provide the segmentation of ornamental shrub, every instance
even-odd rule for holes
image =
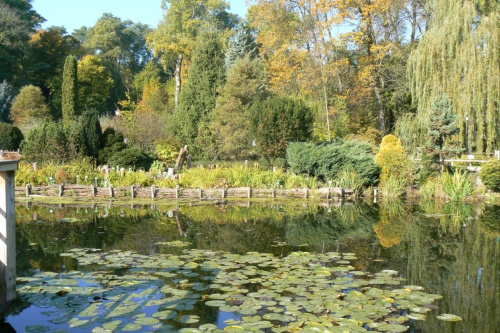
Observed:
[[[500,161],[493,161],[484,164],[480,172],[480,178],[484,185],[489,189],[496,192],[500,192]]]
[[[408,157],[400,139],[391,134],[385,136],[382,140],[378,154],[375,156],[375,160],[382,169],[381,176],[381,181],[385,180],[392,176],[392,177],[400,179],[407,179],[410,173],[408,169]]]
[[[336,140],[330,143],[322,143],[318,144],[310,143],[289,143],[287,151],[287,159],[292,171],[297,174],[305,174],[316,177],[321,180],[336,180],[345,170],[355,172],[363,178],[363,186],[370,186],[378,183],[380,172],[380,168],[375,162],[372,153],[372,146],[366,142],[342,140]]]
[[[115,152],[109,159],[108,161],[111,166],[118,166],[126,168],[140,168],[149,169],[152,164],[154,159],[140,149],[135,147],[131,147],[120,151]]]
[[[0,150],[14,151],[18,149],[21,142],[24,138],[22,132],[18,127],[8,124],[4,123],[0,123]]]
[[[305,141],[311,137],[313,126],[313,114],[310,108],[306,106],[303,102],[287,98],[274,97],[269,99],[255,103],[250,110],[251,114],[251,124],[258,151],[269,160],[286,156],[287,147],[291,141]]]

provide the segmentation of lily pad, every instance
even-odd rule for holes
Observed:
[[[451,322],[455,322],[463,320],[462,319],[461,317],[451,314],[441,314],[437,316],[436,316],[439,320]]]

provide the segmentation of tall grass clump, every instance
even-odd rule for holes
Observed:
[[[462,171],[456,170],[453,174],[447,173],[443,173],[443,189],[446,194],[451,200],[456,201],[465,200],[469,196],[474,193],[474,182],[470,178],[467,171]]]
[[[380,192],[383,197],[392,198],[397,198],[402,196],[405,192],[406,186],[407,188],[406,180],[399,177],[393,176],[389,176],[383,179],[379,185]]]
[[[337,178],[335,182],[336,186],[345,189],[353,189],[355,193],[359,193],[362,188],[365,182],[362,176],[353,170],[342,170],[337,176]]]
[[[443,186],[442,177],[429,177],[420,187],[420,196],[424,199],[430,199],[438,197],[442,197],[446,194],[444,194]]]

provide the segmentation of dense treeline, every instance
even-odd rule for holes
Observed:
[[[82,127],[86,110],[99,114],[101,128],[114,128],[127,142],[122,142],[133,156],[146,153],[148,157],[170,162],[178,149],[187,144],[194,160],[226,160],[263,159],[282,165],[289,142],[306,141],[316,144],[340,139],[368,141],[376,148],[384,135],[395,133],[401,140],[403,154],[414,154],[418,150],[437,162],[448,156],[465,152],[489,153],[498,148],[500,132],[500,30],[498,26],[500,7],[497,3],[474,0],[450,1],[440,0],[354,0],[350,1],[290,0],[250,0],[247,18],[242,18],[230,13],[227,0],[163,1],[164,18],[156,28],[118,18],[106,12],[93,27],[81,27],[70,34],[62,27],[39,28],[43,18],[31,8],[31,0],[0,0],[0,120],[21,127],[29,148],[30,129],[53,128],[40,123],[61,120],[67,137],[72,128]],[[77,148],[63,160],[84,154],[98,159],[100,163],[109,163],[113,154],[100,135],[95,149]],[[81,139],[77,147],[84,147],[87,139]],[[106,148],[105,159],[98,151]]]

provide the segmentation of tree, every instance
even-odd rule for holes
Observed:
[[[9,122],[10,110],[13,102],[15,98],[14,88],[5,80],[4,81],[0,83],[0,122]]]
[[[80,119],[81,136],[83,144],[82,151],[85,155],[96,158],[98,157],[98,153],[101,146],[102,134],[102,129],[100,125],[98,112],[94,110],[88,110],[83,113]]]
[[[92,54],[101,58],[103,62],[102,64],[107,67],[115,83],[113,87],[113,102],[124,99],[127,93],[131,91],[134,76],[142,70],[152,57],[152,55],[146,44],[146,37],[151,31],[148,25],[137,23],[128,20],[123,21],[109,13],[104,13],[94,26],[90,28],[85,32],[84,43],[84,47]]]
[[[157,29],[147,36],[148,45],[154,50],[154,55],[160,58],[166,71],[173,64],[175,64],[174,75],[176,83],[175,96],[175,107],[179,106],[180,102],[180,94],[182,83],[181,78],[182,68],[184,60],[190,60],[192,52],[195,48],[197,37],[205,31],[210,30],[219,32],[222,36],[227,36],[228,29],[232,28],[236,20],[235,16],[228,13],[227,10],[229,7],[227,1],[221,0],[162,0],[162,7],[165,12],[163,20],[160,22]]]
[[[460,142],[462,147],[466,147],[467,133],[472,139],[472,145],[479,153],[492,151],[498,147],[500,132],[499,111],[498,102],[500,98],[500,58],[498,51],[500,36],[499,22],[500,18],[500,7],[499,2],[467,0],[460,1],[428,0],[428,4],[432,11],[429,28],[418,45],[412,51],[409,59],[408,70],[413,101],[418,105],[418,117],[426,121],[435,99],[446,93],[453,105],[458,120],[457,125],[460,132]]]
[[[250,30],[246,25],[240,24],[237,29],[234,35],[230,40],[225,59],[226,70],[228,70],[235,64],[238,59],[244,58],[248,56],[251,60],[258,55],[258,49],[255,40],[251,34]]]
[[[452,137],[458,134],[460,130],[457,126],[457,117],[454,112],[450,101],[445,96],[441,96],[434,101],[434,102],[429,115],[426,150],[430,156],[434,156],[439,163],[444,164],[444,158],[455,155],[465,150],[455,146],[453,142],[446,142]]]
[[[398,179],[409,181],[410,172],[409,171],[409,160],[405,150],[400,139],[393,135],[390,134],[383,137],[379,151],[375,157],[375,160],[382,169],[381,177],[381,181],[385,181],[390,177],[394,177]]]
[[[296,141],[304,141],[310,138],[312,134],[313,116],[311,109],[306,106],[303,102],[297,101],[288,98],[274,97],[254,104],[251,109],[251,122],[253,133],[259,152],[269,160],[277,158],[284,158],[286,154],[286,150],[289,142]]]
[[[0,150],[14,151],[18,149],[20,144],[24,138],[21,130],[17,127],[4,123],[0,123]]]
[[[66,124],[71,121],[76,120],[78,113],[78,88],[77,84],[78,80],[77,69],[77,60],[75,56],[68,56],[65,61],[63,74],[62,93],[62,108],[63,122]]]
[[[0,3],[0,81],[7,80],[17,86],[21,82],[22,70],[22,62],[27,52],[27,47],[30,36],[44,19],[32,9],[31,0],[2,0]]]
[[[224,56],[221,43],[218,36],[215,32],[208,32],[198,37],[196,47],[193,53],[192,62],[187,81],[180,95],[180,105],[174,114],[173,130],[185,144],[193,145],[198,135],[199,125],[204,122],[208,123],[211,114],[216,104],[216,100],[219,93],[219,89],[224,82]]]
[[[11,107],[11,116],[15,125],[21,125],[25,124],[31,120],[42,120],[51,118],[50,109],[47,104],[40,88],[32,85],[29,85],[22,88]]]
[[[82,109],[87,110],[93,109],[97,110],[99,114],[103,114],[109,111],[107,102],[110,98],[110,93],[113,86],[114,82],[107,68],[103,65],[102,61],[99,57],[92,55],[86,55],[78,64],[77,70],[78,74],[78,90],[79,100],[78,104]]]
[[[62,123],[58,123],[51,121],[46,121],[40,126],[34,127],[28,134],[25,139],[21,144],[20,149],[23,155],[23,159],[29,162],[40,162],[38,163],[51,162],[60,163],[69,161],[67,145],[67,140]]]
[[[265,72],[265,64],[262,59],[258,58],[252,59],[248,55],[242,58],[238,58],[229,70],[226,84],[221,89],[221,94],[218,98],[213,114],[212,131],[219,141],[217,145],[223,158],[236,159],[248,158],[252,150],[251,119],[250,109],[253,104],[266,98],[269,94],[267,87],[268,81]]]

